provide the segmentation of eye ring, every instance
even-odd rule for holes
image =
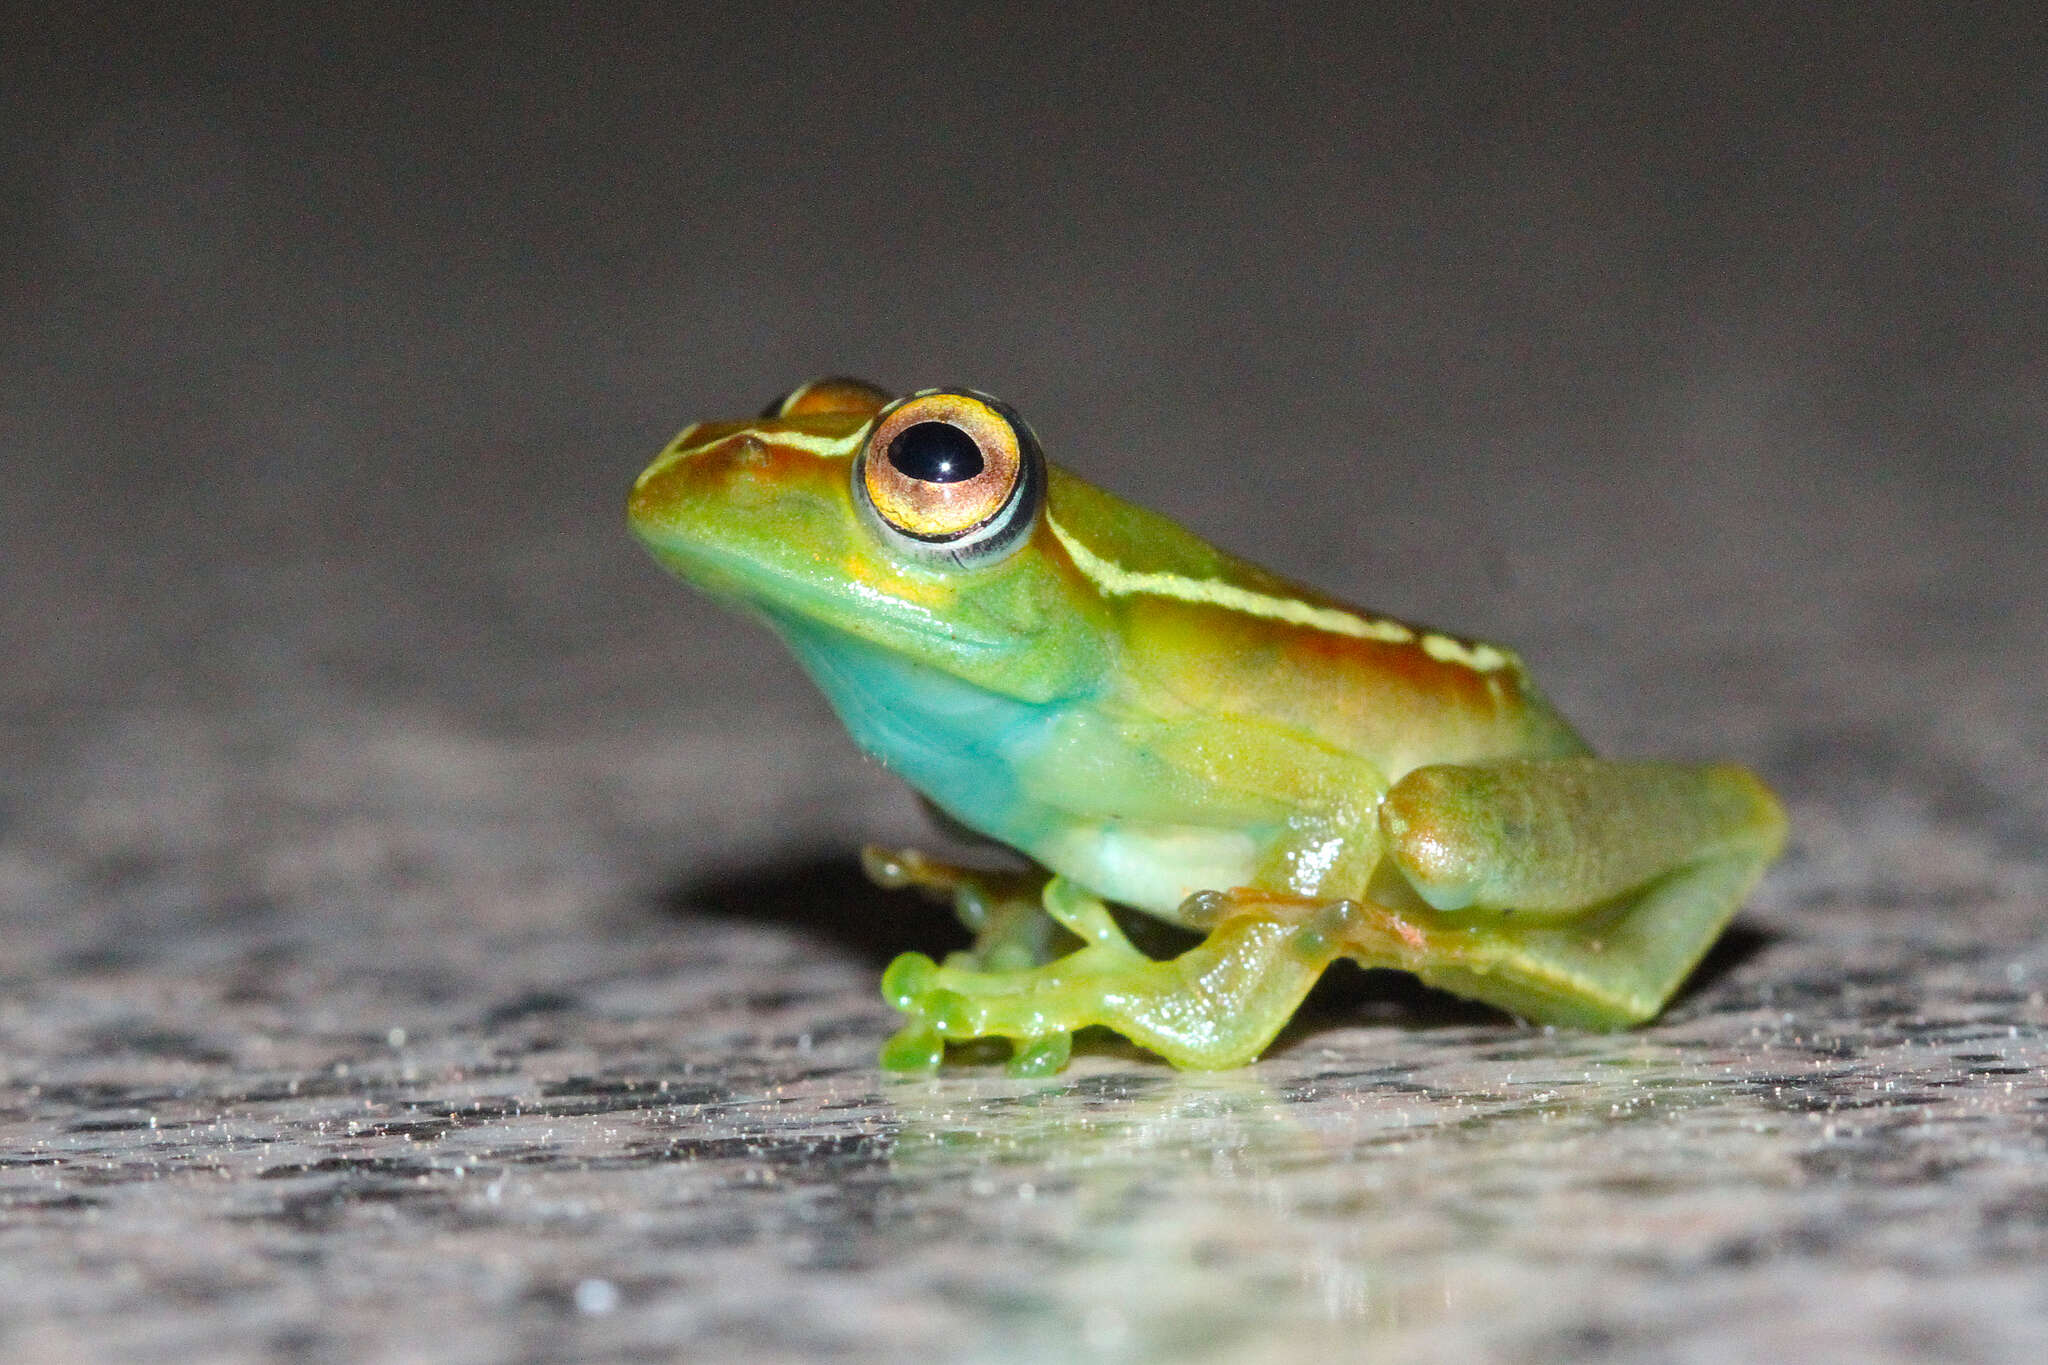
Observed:
[[[853,468],[856,498],[885,539],[917,556],[948,559],[961,564],[985,562],[1016,547],[1034,523],[1044,488],[1043,456],[1029,427],[1001,401],[972,390],[923,390],[881,411]]]

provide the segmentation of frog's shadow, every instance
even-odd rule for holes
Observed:
[[[779,924],[858,957],[878,972],[902,951],[919,950],[936,957],[969,945],[970,937],[948,908],[914,892],[883,890],[867,880],[853,857],[815,856],[726,869],[677,883],[658,901],[664,910],[678,916],[699,915],[741,922]],[[1404,972],[1362,969],[1341,959],[1321,979],[1274,1046],[1281,1049],[1320,1029],[1363,1021],[1416,1029],[1501,1023],[1510,1017],[1495,1009],[1427,986]],[[1769,945],[1772,935],[1739,923],[1723,933],[1673,1003],[1682,1002],[1708,990]],[[1138,915],[1125,922],[1140,946],[1157,956],[1167,956],[1195,940]]]
[[[887,891],[869,882],[853,857],[816,856],[722,869],[677,883],[658,898],[662,909],[677,916],[702,916],[738,922],[781,925],[852,954],[879,970],[900,953],[914,948],[937,956],[970,945],[970,936],[948,908],[913,892]]]

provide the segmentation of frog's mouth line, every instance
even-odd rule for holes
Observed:
[[[967,632],[927,609],[850,579],[841,592],[822,589],[757,558],[725,554],[695,539],[676,539],[634,527],[655,557],[700,591],[727,606],[776,624],[778,617],[790,617],[846,635],[882,644],[900,644],[905,637],[944,641],[949,649],[993,655],[1004,649],[1004,642]]]

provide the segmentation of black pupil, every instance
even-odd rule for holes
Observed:
[[[968,433],[948,423],[928,421],[909,426],[895,436],[888,448],[888,460],[903,476],[923,482],[944,484],[972,479],[983,472],[984,462],[980,449]]]

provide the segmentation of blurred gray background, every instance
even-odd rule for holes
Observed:
[[[0,19],[0,1172],[0,1352],[38,1358],[666,1357],[1289,1358],[1306,1343],[1394,1358],[2027,1355],[2048,1342],[2043,896],[2048,896],[2043,521],[2048,484],[2048,27],[2037,5],[1396,9],[1177,7],[1085,20],[1064,6],[410,7],[73,7]],[[1708,976],[1665,1022],[1621,1040],[1538,1034],[1383,983],[1350,981],[1242,1079],[1187,1078],[1109,1045],[1037,1088],[970,1067],[934,1084],[879,1078],[878,963],[949,932],[929,909],[861,890],[848,855],[861,838],[925,839],[910,798],[857,754],[773,643],[661,577],[622,532],[624,489],[668,436],[828,372],[989,388],[1028,415],[1054,459],[1251,557],[1379,609],[1510,642],[1600,748],[1746,760],[1787,796],[1796,842]]]

